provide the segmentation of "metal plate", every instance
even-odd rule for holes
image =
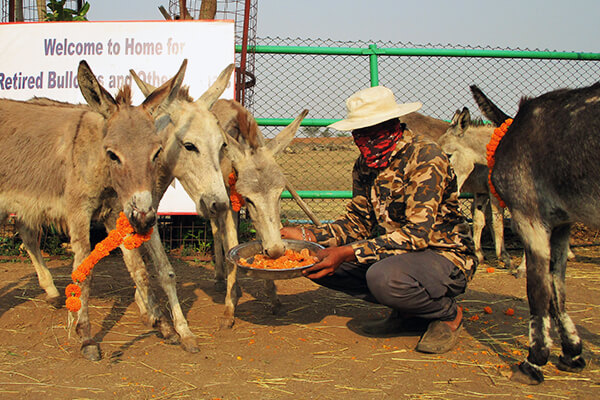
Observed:
[[[226,258],[231,262],[237,265],[240,270],[249,276],[264,279],[276,280],[296,278],[302,276],[302,270],[306,269],[315,264],[312,264],[298,268],[284,269],[262,269],[245,266],[239,263],[240,258],[245,258],[250,264],[255,255],[262,253],[263,249],[260,241],[251,241],[237,245],[229,251]],[[308,249],[311,255],[315,255],[320,250],[325,248],[321,245],[313,242],[287,239],[282,239],[288,249],[294,250],[298,252],[305,248]]]

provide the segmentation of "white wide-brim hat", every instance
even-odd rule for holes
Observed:
[[[393,92],[389,89],[383,86],[376,86],[358,91],[346,100],[347,114],[347,118],[336,122],[327,126],[336,130],[347,131],[372,126],[419,110],[422,106],[421,102],[401,104],[396,103]]]

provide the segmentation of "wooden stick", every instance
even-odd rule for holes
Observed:
[[[186,1],[187,0],[179,0],[180,12],[180,19],[185,20],[192,20],[193,18],[189,13],[187,8]]]
[[[202,0],[202,1],[199,13],[199,19],[202,20],[214,20],[215,18],[216,13],[217,9],[216,0]]]
[[[158,7],[159,10],[165,19],[166,20],[172,20],[172,18],[171,16],[165,8],[162,5]]]
[[[37,6],[38,21],[44,21],[44,20],[46,13],[46,5],[45,1],[47,0],[36,0]]]
[[[308,206],[298,194],[295,189],[291,186],[290,182],[286,178],[286,188],[290,193],[296,202],[316,226],[320,226],[321,224],[320,220],[316,216],[310,209]]]

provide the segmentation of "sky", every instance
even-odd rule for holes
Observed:
[[[391,0],[363,1],[353,0],[258,0],[257,38],[268,37],[315,39],[328,39],[344,41],[386,41],[418,44],[484,46],[517,49],[586,52],[600,53],[600,0],[431,0],[413,1]],[[158,8],[161,4],[168,9],[169,0],[88,0],[91,6],[87,18],[92,21],[111,20],[163,20]]]

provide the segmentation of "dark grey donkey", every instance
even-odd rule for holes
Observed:
[[[514,369],[512,379],[526,384],[539,384],[544,380],[541,367],[547,363],[551,346],[550,330],[552,317],[560,335],[562,350],[557,367],[564,371],[579,372],[587,365],[582,357],[582,344],[574,324],[565,309],[565,274],[571,226],[575,221],[598,227],[600,220],[600,82],[592,86],[573,90],[563,89],[544,94],[536,98],[522,99],[514,121],[497,147],[491,181],[511,212],[513,227],[523,242],[526,258],[527,291],[530,313],[528,358]],[[508,116],[490,101],[476,86],[471,86],[474,97],[484,115],[499,126]]]

